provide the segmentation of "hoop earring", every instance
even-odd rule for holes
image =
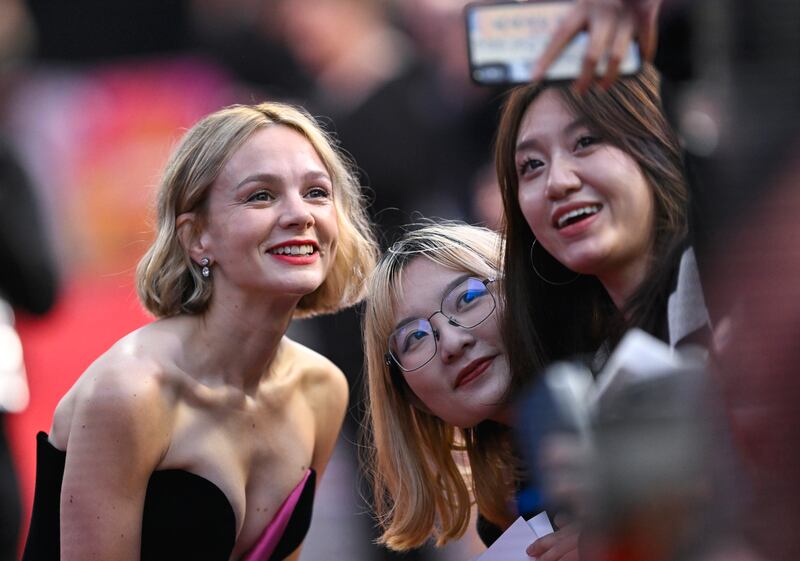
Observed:
[[[534,237],[530,250],[530,258],[531,266],[535,274],[544,282],[553,286],[562,286],[570,284],[577,280],[581,275],[580,273],[576,273],[574,277],[568,280],[564,281],[553,281],[548,279],[541,274],[537,269],[534,263],[534,249],[536,245],[537,241]]]
[[[210,261],[208,257],[203,257],[200,262],[201,268],[201,275],[206,279],[210,279]]]

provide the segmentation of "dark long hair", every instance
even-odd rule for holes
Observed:
[[[652,66],[646,65],[637,75],[618,80],[607,92],[595,88],[580,96],[566,84],[525,85],[511,91],[504,105],[495,143],[496,164],[505,213],[504,231],[506,239],[504,259],[506,308],[504,336],[512,368],[528,378],[548,362],[594,351],[604,339],[619,337],[625,327],[638,326],[660,338],[672,276],[688,234],[688,190],[679,143],[663,113],[659,92],[659,75]],[[599,280],[593,276],[582,276],[569,285],[553,286],[542,281],[531,268],[531,246],[535,238],[518,204],[518,177],[515,162],[515,153],[520,124],[529,105],[546,88],[556,89],[572,113],[585,119],[606,141],[627,153],[637,162],[654,194],[655,205],[654,260],[645,279],[622,311],[616,309]],[[556,280],[575,276],[537,243],[534,254],[537,270]]]

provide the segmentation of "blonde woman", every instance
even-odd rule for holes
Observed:
[[[24,561],[244,560],[257,561],[296,559],[309,524],[315,484],[330,457],[345,410],[348,393],[344,376],[330,361],[284,336],[292,318],[334,311],[358,301],[377,253],[352,171],[311,117],[301,109],[281,104],[228,107],[206,117],[188,131],[170,159],[159,188],[156,238],[137,268],[139,299],[158,319],[122,338],[87,369],[58,405],[49,434],[39,433],[36,495]]]
[[[364,333],[368,387],[368,427],[370,435],[366,464],[373,484],[377,516],[383,531],[379,541],[394,550],[416,548],[431,538],[440,546],[464,534],[469,524],[471,506],[476,502],[481,518],[504,530],[517,516],[513,505],[515,485],[519,476],[511,444],[512,409],[507,399],[514,385],[500,333],[499,317],[502,310],[500,261],[501,237],[487,229],[455,223],[429,224],[406,234],[383,255],[370,279],[364,319]],[[492,540],[482,533],[485,542]]]

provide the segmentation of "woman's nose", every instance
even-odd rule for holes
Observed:
[[[314,219],[313,215],[310,211],[308,204],[299,193],[290,195],[285,198],[279,223],[283,228],[294,228],[300,230],[305,230],[314,225]]]
[[[473,345],[475,341],[474,334],[469,330],[461,327],[451,321],[446,316],[441,316],[434,327],[438,335],[437,339],[438,351],[442,361],[448,363],[455,361],[462,356],[465,351]]]
[[[575,163],[569,156],[562,156],[560,155],[553,158],[550,164],[547,177],[546,192],[549,199],[560,199],[581,188],[582,183],[577,171]]]

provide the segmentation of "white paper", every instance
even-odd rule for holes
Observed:
[[[529,519],[527,522],[536,535],[537,539],[549,534],[554,533],[552,526],[546,512],[544,511]]]
[[[473,559],[473,561],[531,561],[531,557],[526,554],[526,548],[538,538],[553,532],[553,530],[546,513],[542,512],[526,521],[521,516],[481,555]]]
[[[595,389],[589,400],[590,411],[596,409],[599,402],[604,396],[612,394],[629,384],[671,375],[676,370],[684,364],[681,355],[670,348],[667,344],[639,329],[633,328],[626,333],[608,360],[602,371],[598,376]]]

